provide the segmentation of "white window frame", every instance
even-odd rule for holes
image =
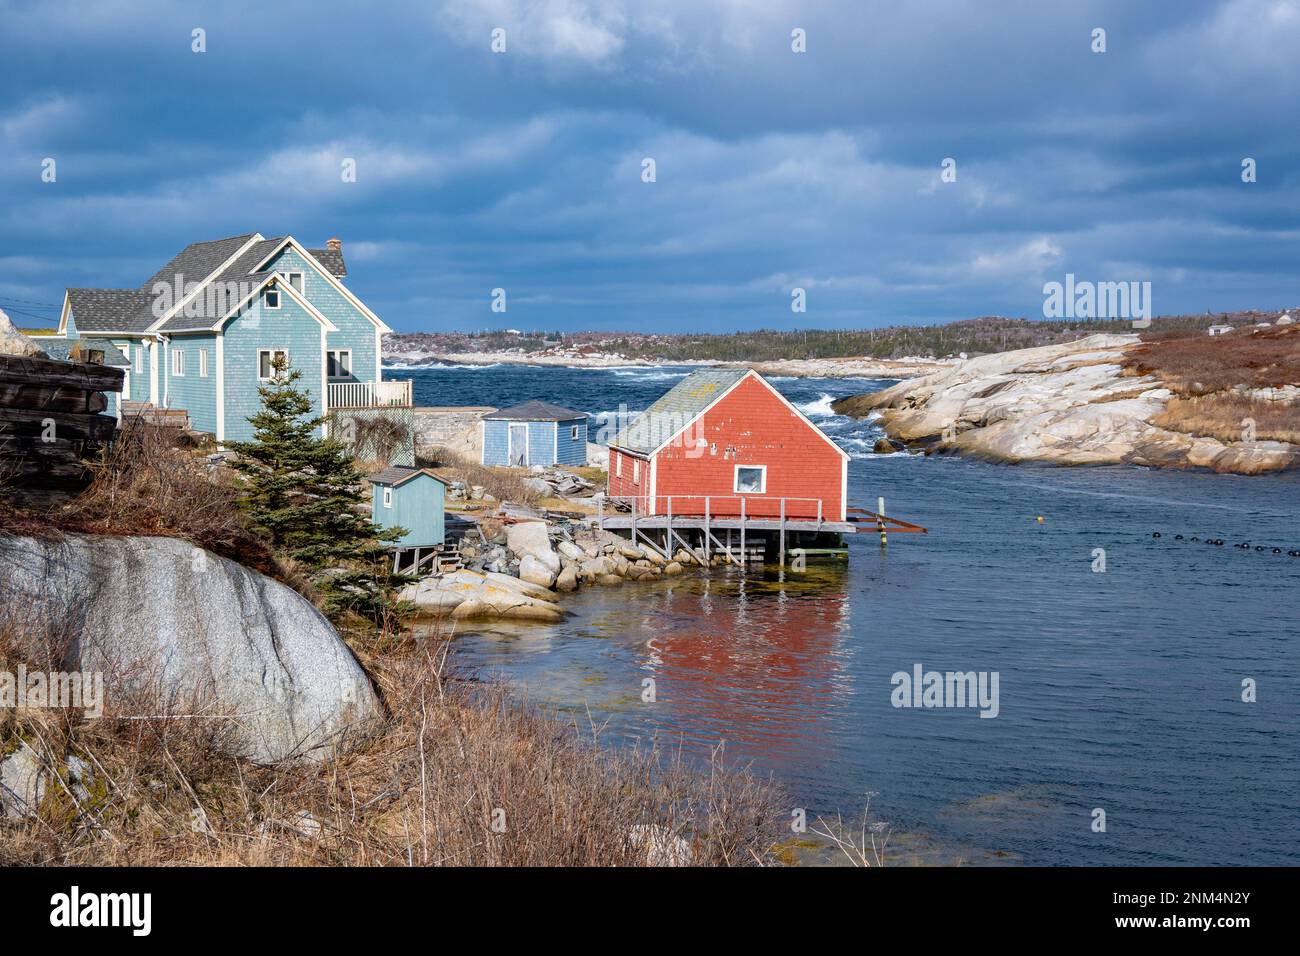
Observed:
[[[264,291],[263,298],[264,307],[268,310],[274,311],[282,309],[282,292],[278,289],[271,288]],[[275,296],[275,305],[271,304],[271,296]]]
[[[384,486],[382,499],[383,507],[387,509],[392,509],[393,492],[393,488],[390,486]]]
[[[620,453],[615,453],[615,465],[616,477],[621,478],[623,477],[623,457]]]
[[[257,363],[256,367],[257,377],[259,382],[266,382],[275,380],[274,370],[271,376],[267,377],[263,377],[261,373],[262,365],[260,356],[264,353],[270,353],[272,364],[276,353],[283,353],[287,364],[289,361],[289,351],[285,348],[259,348],[257,351]]]
[[[200,378],[205,378],[209,377],[209,349],[205,347],[198,349],[198,365],[199,371],[198,373]]]
[[[174,346],[171,348],[172,364],[171,373],[173,378],[185,376],[185,351]]]
[[[283,277],[285,282],[301,294],[305,294],[305,272],[298,270],[292,270],[294,271],[280,272],[278,274]],[[293,285],[293,279],[296,275],[299,281],[298,285]]]
[[[144,370],[144,360],[145,350],[143,345],[137,344],[135,347],[136,350],[133,371],[136,374],[143,374]]]
[[[579,430],[580,426],[575,424],[576,425],[571,426],[571,440],[576,442],[579,438]]]
[[[640,459],[633,458],[633,470],[632,481],[633,485],[639,486],[640,482],[641,470],[640,466],[641,464]]]
[[[767,465],[745,464],[738,464],[734,466],[733,477],[733,492],[737,494],[766,494]],[[748,470],[759,470],[761,474],[760,487],[758,491],[741,491],[739,484],[739,473],[741,469]]]
[[[341,381],[352,377],[352,365],[353,351],[350,347],[343,349],[327,349],[326,354],[326,364],[327,378],[331,381]],[[331,355],[340,356],[346,353],[347,357],[347,369],[345,374],[341,375],[328,375],[328,369]]]

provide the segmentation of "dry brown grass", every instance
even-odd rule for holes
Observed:
[[[19,509],[0,503],[0,530],[18,534],[45,535],[62,532],[178,537],[279,579],[292,577],[291,571],[276,559],[263,540],[250,531],[237,504],[240,488],[229,469],[210,466],[200,455],[178,443],[179,431],[128,420],[103,458],[91,465],[93,478],[89,487],[71,501],[39,509]]]
[[[1227,392],[1209,396],[1186,397],[1176,396],[1170,399],[1164,411],[1152,419],[1152,424],[1166,429],[1195,435],[1212,437],[1224,442],[1248,441],[1247,425],[1252,420],[1254,424],[1254,440],[1270,440],[1300,444],[1300,407],[1279,403],[1251,401]]]
[[[501,501],[508,501],[523,504],[536,504],[542,497],[541,493],[524,483],[529,473],[509,468],[487,467],[475,461],[458,456],[444,449],[435,449],[433,461],[428,462],[439,476],[448,481],[461,481],[470,486],[482,485],[486,492]]]
[[[592,728],[560,724],[490,686],[448,679],[444,643],[437,640],[396,640],[390,635],[358,648],[384,695],[389,714],[382,731],[359,748],[325,764],[261,767],[225,755],[227,724],[220,720],[128,720],[126,708],[157,707],[155,702],[107,700],[104,718],[90,721],[73,712],[47,711],[0,715],[0,754],[25,740],[50,768],[61,768],[64,754],[77,753],[95,769],[89,799],[78,800],[56,782],[50,786],[37,819],[0,825],[0,864],[103,865],[637,865],[646,863],[647,847],[630,836],[638,825],[657,826],[688,841],[693,862],[706,865],[768,864],[786,816],[770,786],[717,765],[697,772],[675,752],[601,748]]]
[[[1234,331],[1226,335],[1212,337],[1200,332],[1178,332],[1144,335],[1142,344],[1127,353],[1126,365],[1138,374],[1155,374],[1180,394],[1188,396],[1205,395],[1242,385],[1252,388],[1281,387],[1290,384],[1300,385],[1300,325]]]

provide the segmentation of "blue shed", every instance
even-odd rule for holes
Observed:
[[[412,549],[441,546],[445,540],[445,483],[428,470],[405,467],[391,467],[370,476],[373,491],[372,508],[372,521],[385,529],[400,527],[408,532],[394,545],[399,549]]]
[[[542,401],[529,401],[520,405],[490,413],[483,418],[482,463],[488,466],[526,467],[535,465],[548,466],[558,465],[583,466],[588,462],[586,452],[588,423],[587,414]]]

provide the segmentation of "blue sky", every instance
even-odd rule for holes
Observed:
[[[575,0],[379,3],[77,3],[0,1],[0,302],[20,324],[36,324],[68,286],[137,286],[187,242],[249,232],[292,234],[312,247],[342,238],[352,287],[398,330],[491,328],[722,331],[756,327],[858,327],[953,320],[987,314],[1042,316],[1042,284],[1073,272],[1081,279],[1150,281],[1156,314],[1300,305],[1300,0],[854,2]],[[807,313],[791,313],[791,288],[807,289]],[[490,312],[491,290],[506,289],[508,312]],[[1258,182],[1241,182],[1242,158],[1256,159]],[[791,52],[792,29],[806,30],[807,53]],[[642,158],[655,159],[657,182],[641,182]],[[207,53],[191,52],[193,29],[206,30]],[[57,182],[41,182],[44,158],[56,159]],[[940,181],[941,162],[956,159],[956,182]],[[505,29],[506,53],[490,51],[493,29]],[[1106,29],[1106,53],[1091,52],[1095,27]],[[356,160],[356,182],[343,182],[341,162]]]

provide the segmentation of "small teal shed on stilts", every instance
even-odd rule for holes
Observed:
[[[587,441],[588,419],[586,413],[541,401],[531,401],[488,414],[482,419],[482,463],[487,466],[529,467],[536,465],[547,467],[556,465],[583,466],[587,463]]]
[[[400,568],[411,558],[415,569],[444,550],[446,538],[445,525],[445,482],[426,469],[394,466],[369,476],[372,487],[372,521],[384,529],[403,528],[406,532],[394,545],[394,569]]]

